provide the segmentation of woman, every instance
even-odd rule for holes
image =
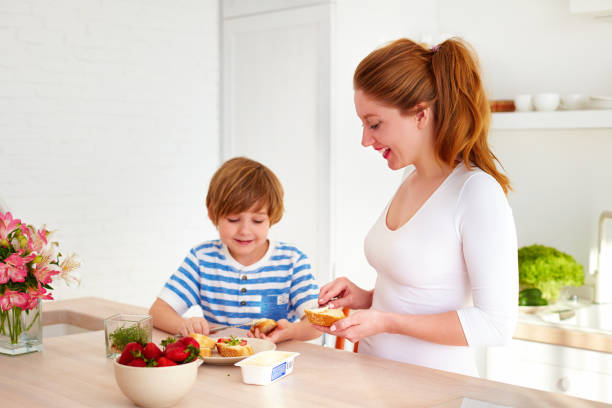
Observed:
[[[487,145],[490,112],[475,56],[463,41],[454,37],[429,50],[407,39],[401,39],[374,51],[359,64],[354,75],[355,103],[356,111],[363,124],[362,145],[379,151],[391,169],[398,170],[412,164],[413,170],[404,180],[365,239],[365,252],[368,262],[378,271],[374,290],[363,290],[343,276],[327,284],[320,290],[319,303],[334,308],[347,307],[361,310],[327,328],[316,326],[319,330],[360,343],[359,352],[444,370],[477,376],[475,360],[469,347],[502,345],[511,338],[516,324],[518,280],[516,233],[512,213],[505,196],[510,188],[508,178],[497,170],[495,157]]]

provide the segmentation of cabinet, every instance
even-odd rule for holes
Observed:
[[[297,8],[279,9],[278,2],[257,2],[234,1],[224,3],[222,51],[222,160],[237,156],[247,156],[268,166],[279,177],[285,192],[285,214],[280,223],[271,229],[270,238],[294,243],[309,256],[315,276],[324,283],[330,279],[330,152],[330,34],[331,4],[310,5],[300,3]]]
[[[541,390],[561,393],[587,399],[612,403],[612,354],[521,340],[513,340],[508,348],[491,348],[487,349],[486,378],[488,379]]]

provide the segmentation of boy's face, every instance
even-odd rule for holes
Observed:
[[[257,209],[258,205],[256,203],[248,210],[238,214],[230,214],[219,218],[217,227],[221,240],[228,248],[233,258],[241,264],[247,266],[256,262],[264,256],[268,248],[267,238],[270,225],[267,206]]]

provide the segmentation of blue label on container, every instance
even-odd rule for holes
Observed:
[[[285,375],[287,370],[287,364],[288,363],[284,362],[283,363],[277,366],[272,369],[271,377],[271,381],[273,381]]]

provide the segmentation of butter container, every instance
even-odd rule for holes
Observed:
[[[241,367],[243,382],[247,384],[263,385],[267,385],[276,381],[290,374],[293,371],[294,359],[301,353],[271,350],[257,353],[252,356],[238,362],[234,365]]]

